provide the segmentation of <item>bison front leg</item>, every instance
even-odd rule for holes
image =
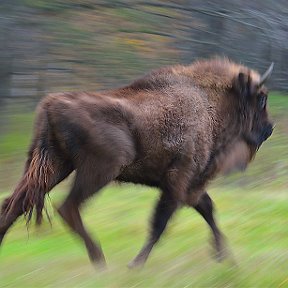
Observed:
[[[193,206],[198,213],[203,217],[210,227],[213,234],[215,250],[216,250],[216,258],[219,262],[220,261],[224,259],[226,255],[226,251],[225,247],[224,238],[222,234],[217,226],[214,215],[214,211],[213,202],[207,192],[205,192],[201,197],[198,202],[197,205],[193,205]]]
[[[135,259],[128,264],[128,268],[140,267],[144,265],[154,245],[157,243],[166,227],[169,220],[177,208],[177,202],[172,195],[164,193],[167,191],[164,191],[161,196],[157,204],[153,218],[151,222],[151,227],[150,234],[147,241],[141,250],[135,258]]]

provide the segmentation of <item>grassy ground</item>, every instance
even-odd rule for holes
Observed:
[[[196,212],[186,208],[179,211],[171,222],[163,238],[153,252],[144,269],[139,271],[129,271],[125,266],[137,253],[144,241],[148,225],[149,216],[158,194],[156,190],[142,186],[126,185],[110,185],[99,195],[91,200],[83,211],[84,220],[94,237],[101,241],[109,266],[108,271],[99,271],[91,266],[82,243],[67,230],[56,213],[52,218],[53,225],[52,230],[46,220],[43,226],[37,229],[31,226],[28,233],[23,219],[19,220],[9,233],[0,252],[0,287],[223,287],[288,287],[288,243],[287,174],[288,170],[287,139],[287,118],[288,98],[275,93],[270,99],[271,112],[276,123],[276,129],[271,139],[264,144],[254,162],[244,175],[237,174],[224,179],[220,178],[211,186],[210,193],[216,204],[218,221],[227,238],[228,243],[233,255],[219,265],[211,257],[209,242],[210,234],[205,222]],[[32,116],[28,113],[22,113],[18,118],[12,117],[9,121],[10,128],[0,146],[0,181],[1,201],[12,188],[20,172],[18,161],[23,161],[23,147],[28,145]],[[51,194],[51,202],[47,201],[48,210],[53,214],[52,204],[57,206],[65,195],[69,185],[69,181],[57,187]]]
[[[129,271],[125,266],[137,253],[145,238],[148,216],[157,193],[148,187],[126,186],[112,186],[105,189],[104,193],[84,210],[84,218],[91,232],[100,239],[108,261],[109,269],[103,272],[95,270],[90,264],[83,245],[67,231],[56,214],[53,220],[53,230],[47,223],[37,231],[32,227],[28,235],[23,221],[19,221],[7,237],[1,252],[0,271],[1,287],[117,287],[259,287],[288,287],[288,281],[288,239],[287,219],[288,215],[286,190],[272,191],[244,191],[236,189],[232,191],[222,191],[217,188],[212,189],[211,193],[218,207],[218,218],[222,229],[226,234],[230,248],[234,256],[221,264],[217,263],[210,257],[209,234],[203,220],[192,210],[184,209],[176,215],[159,245],[155,249],[143,271]],[[59,189],[54,195],[62,193]],[[53,203],[58,203],[57,199],[53,199]],[[232,262],[236,261],[237,266]]]

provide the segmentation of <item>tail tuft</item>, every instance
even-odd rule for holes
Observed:
[[[41,225],[42,217],[42,211],[44,207],[45,194],[50,190],[51,186],[51,177],[54,173],[52,162],[49,156],[48,150],[44,148],[40,149],[36,147],[32,153],[32,157],[22,178],[11,197],[5,200],[2,206],[2,214],[9,216],[13,211],[20,207],[15,207],[15,205],[19,205],[19,203],[22,203],[22,209],[24,213],[27,218],[27,225],[31,220],[34,209],[36,210],[36,223]]]

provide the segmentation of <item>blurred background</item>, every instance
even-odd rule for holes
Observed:
[[[198,58],[205,58],[217,55],[228,57],[263,73],[273,60],[275,65],[273,74],[268,84],[270,91],[270,113],[276,125],[275,133],[262,147],[253,163],[244,174],[235,174],[226,178],[219,177],[211,186],[211,194],[217,205],[220,225],[226,234],[239,266],[235,267],[229,262],[219,266],[209,259],[208,230],[203,221],[197,214],[188,210],[181,211],[175,218],[159,246],[155,250],[143,273],[136,274],[127,273],[124,266],[137,252],[145,238],[150,210],[157,196],[157,192],[151,188],[129,185],[109,186],[97,201],[92,200],[84,211],[85,219],[92,232],[96,232],[112,265],[111,270],[97,276],[91,267],[82,244],[72,237],[55,215],[52,231],[47,223],[37,232],[31,227],[29,242],[24,223],[20,221],[8,236],[0,256],[0,286],[72,286],[139,287],[158,286],[186,287],[190,285],[224,287],[288,287],[288,206],[287,202],[288,150],[288,76],[288,6],[286,0],[264,0],[260,1],[236,0],[209,1],[191,0],[168,1],[112,0],[0,0],[0,199],[4,198],[15,186],[21,174],[31,137],[35,108],[40,99],[47,93],[56,91],[101,90],[124,85],[154,68],[178,63],[187,64]],[[69,180],[51,192],[51,200],[46,204],[53,215],[52,205],[58,205],[69,188]]]

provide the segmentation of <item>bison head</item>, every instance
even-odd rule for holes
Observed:
[[[273,69],[274,64],[272,63],[266,72],[261,77],[253,71],[240,72],[236,81],[235,87],[240,100],[241,113],[243,124],[242,138],[246,142],[250,149],[252,158],[263,142],[269,137],[270,137],[273,131],[273,125],[268,116],[267,109],[267,103],[268,91],[264,84],[271,74]]]
[[[267,111],[267,103],[268,91],[263,82],[265,82],[271,74],[273,67],[273,62],[267,71],[261,77],[255,72],[243,67],[243,71],[238,72],[234,80],[233,89],[239,102],[239,114],[241,125],[239,132],[239,138],[236,138],[228,150],[219,157],[218,166],[219,170],[224,174],[228,174],[236,170],[244,170],[264,141],[270,137],[273,131],[273,125],[269,119]]]

